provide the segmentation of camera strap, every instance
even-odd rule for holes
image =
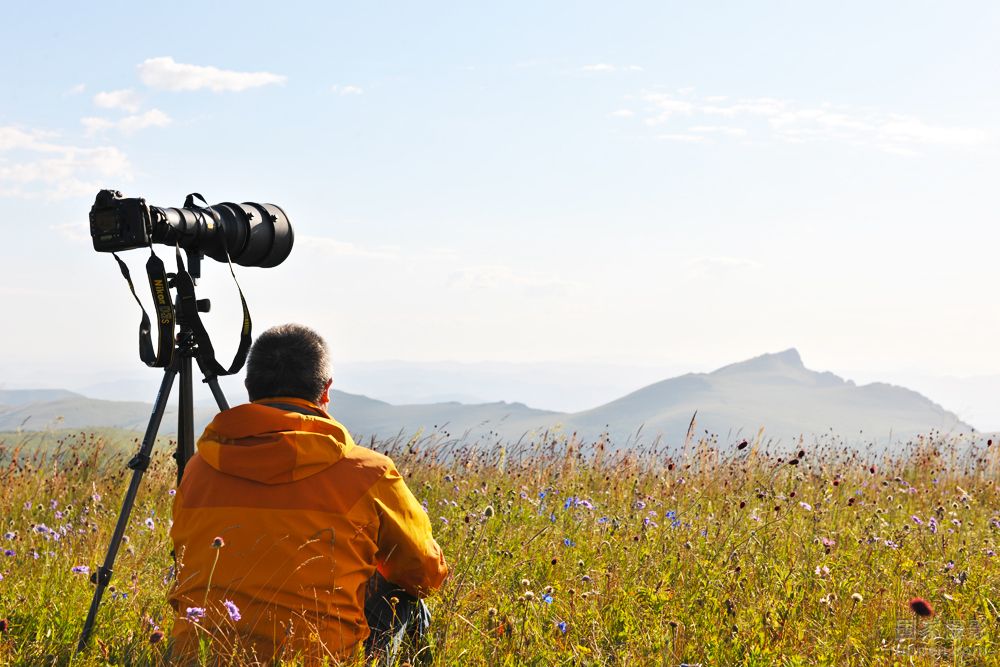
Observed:
[[[198,357],[203,370],[217,376],[231,375],[236,373],[244,366],[251,342],[252,322],[244,295],[235,275],[223,234],[223,245],[230,271],[239,292],[243,314],[239,345],[233,360],[228,369],[222,366],[216,359],[214,348],[208,333],[201,320],[196,301],[194,280],[186,269],[179,246],[175,246],[177,266],[177,272],[174,284],[177,290],[180,308],[184,315],[186,324],[190,324],[198,346]]]
[[[163,262],[155,254],[150,246],[150,256],[146,264],[146,270],[158,320],[158,339],[157,350],[154,355],[151,337],[151,326],[150,319],[137,294],[127,266],[116,253],[112,253],[142,313],[139,329],[139,350],[141,360],[149,367],[165,367],[170,365],[174,348],[174,339],[175,317],[173,306],[170,300],[167,277]]]

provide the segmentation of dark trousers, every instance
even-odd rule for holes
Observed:
[[[415,663],[429,663],[431,658],[430,650],[426,642],[431,620],[430,613],[423,601],[407,593],[376,572],[368,583],[365,605],[365,615],[371,632],[365,643],[365,653],[368,659],[377,658],[380,664],[395,664],[398,660],[405,641],[409,637],[408,658]]]

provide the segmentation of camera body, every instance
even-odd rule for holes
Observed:
[[[98,194],[90,213],[90,228],[94,249],[100,252],[115,252],[149,246],[151,242],[152,224],[150,209],[143,198],[124,198],[120,192],[112,190],[102,190]]]

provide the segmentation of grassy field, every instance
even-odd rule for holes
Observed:
[[[474,446],[440,437],[374,443],[375,448],[391,455],[428,511],[453,573],[433,599],[435,664],[510,665],[664,664],[741,665],[998,664],[1000,652],[1000,445],[981,439],[951,440],[943,436],[914,441],[897,457],[851,452],[831,443],[771,455],[753,442],[720,447],[712,441],[691,444],[671,457],[652,446],[625,454],[607,442],[584,448],[564,437],[543,436],[530,444]],[[30,435],[0,436],[0,630],[0,664],[156,664],[162,662],[172,620],[165,600],[170,581],[169,523],[175,472],[168,448],[162,447],[143,485],[91,646],[83,656],[72,656],[93,590],[87,575],[102,561],[129,477],[124,456],[99,433],[61,434],[45,447],[32,446]],[[926,600],[934,615],[919,618],[911,607],[925,611],[914,598]]]

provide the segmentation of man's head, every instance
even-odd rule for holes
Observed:
[[[328,402],[328,392],[331,382],[330,363],[327,345],[320,335],[308,327],[296,324],[285,324],[268,329],[258,337],[251,348],[247,364],[247,374],[245,384],[251,401],[278,396],[296,397],[321,404]]]

